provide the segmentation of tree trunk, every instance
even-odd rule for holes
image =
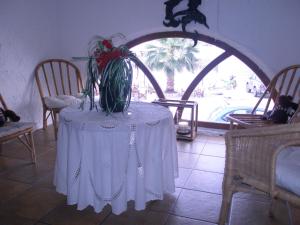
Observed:
[[[169,93],[173,93],[175,92],[174,88],[175,84],[174,74],[167,74],[167,84],[166,91],[164,92]]]

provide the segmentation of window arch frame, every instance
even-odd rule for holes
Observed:
[[[160,32],[148,34],[137,38],[130,41],[125,44],[130,48],[134,47],[145,42],[163,38],[188,38],[204,42],[221,48],[224,52],[218,56],[209,63],[198,73],[194,79],[187,88],[182,96],[181,100],[188,100],[194,90],[201,81],[210,71],[221,63],[229,57],[234,56],[240,60],[254,72],[261,80],[266,87],[270,82],[270,80],[263,70],[252,60],[247,56],[235,48],[225,42],[203,34],[186,32],[178,31],[171,31],[167,32]],[[140,61],[135,61],[136,65],[140,68],[149,80],[157,94],[159,98],[165,98],[162,90],[153,75],[144,64]],[[227,129],[230,125],[217,123],[201,121],[198,121],[198,125],[207,127],[222,128]]]

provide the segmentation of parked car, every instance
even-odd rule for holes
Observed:
[[[208,121],[220,123],[227,123],[229,122],[227,118],[228,115],[231,114],[249,114],[251,113],[253,108],[248,106],[230,106],[228,107],[220,107],[213,111],[208,118]],[[264,111],[263,109],[258,109],[256,113],[262,115]]]
[[[266,86],[260,81],[255,81],[257,82],[252,81],[248,81],[247,83],[246,81],[246,91],[249,93],[253,93],[255,97],[261,97],[265,91],[266,90]]]

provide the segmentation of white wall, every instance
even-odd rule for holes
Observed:
[[[91,37],[95,35],[108,36],[120,32],[126,35],[128,41],[153,32],[178,30],[182,28],[165,28],[162,23],[165,14],[163,0],[54,0],[50,1],[42,0],[0,0],[0,91],[5,97],[11,106],[19,112],[24,119],[35,120],[40,126],[41,118],[41,107],[33,77],[33,69],[38,62],[47,57],[63,57],[69,59],[73,56],[85,56],[87,52],[87,44]],[[189,25],[186,30],[191,31],[195,29],[202,33],[224,41],[243,52],[253,60],[270,76],[281,68],[291,64],[300,63],[300,47],[299,43],[300,37],[299,23],[300,19],[300,0],[203,0],[201,8],[207,18],[210,29],[206,29],[203,25]],[[83,62],[75,62],[82,68],[82,72],[85,73],[85,67]]]
[[[56,1],[34,0],[1,0],[0,3],[0,92],[5,99],[9,107],[14,110],[20,115],[22,120],[34,121],[41,125],[42,111],[41,103],[34,78],[33,71],[38,62],[49,57],[53,57],[58,55],[58,49],[57,45],[58,39],[57,28]]]
[[[201,8],[207,18],[210,29],[206,29],[203,25],[192,25],[187,27],[187,30],[192,31],[196,29],[201,33],[209,35],[224,41],[243,52],[253,60],[270,76],[285,66],[292,64],[300,63],[300,47],[299,43],[300,37],[299,20],[300,22],[300,0],[202,0]],[[176,30],[173,28],[167,28],[162,25],[165,13],[163,1],[159,0],[100,0],[89,0],[88,3],[83,0],[63,0],[60,10],[60,20],[63,28],[61,40],[63,55],[67,57],[85,55],[88,42],[93,35],[109,36],[115,33],[120,32],[126,35],[128,41],[149,33],[160,31],[167,31]],[[176,28],[178,31],[182,28]]]
[[[218,29],[218,33],[225,38],[239,45],[247,55],[247,53],[263,67],[265,66],[267,71],[269,68],[271,73],[270,75],[291,64],[300,64],[300,47],[299,43],[300,37],[299,21],[300,21],[300,0],[246,0],[242,1],[238,0],[226,0],[220,2],[219,10],[220,14]]]

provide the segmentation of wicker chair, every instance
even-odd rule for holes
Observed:
[[[230,206],[231,206],[232,196],[235,192],[252,192],[256,190],[262,191],[268,194],[273,198],[277,198],[286,201],[297,206],[300,206],[300,196],[291,191],[287,191],[286,187],[282,188],[278,184],[276,165],[277,166],[279,161],[277,157],[284,150],[289,146],[300,146],[300,123],[293,123],[291,124],[277,125],[247,129],[232,130],[227,132],[225,137],[226,147],[226,158],[223,185],[223,198],[219,221],[219,225],[224,225],[227,219]],[[299,154],[300,148],[297,148],[297,152]]]
[[[47,119],[51,116],[54,128],[55,137],[57,137],[57,115],[61,109],[71,104],[80,102],[78,98],[83,88],[82,81],[79,69],[72,63],[68,61],[61,59],[49,59],[39,63],[35,69],[35,76],[43,107],[43,128],[45,129],[47,126]]]
[[[32,162],[34,163],[36,162],[36,158],[34,142],[33,135],[34,123],[28,122],[6,122],[4,126],[0,128],[0,153],[2,149],[2,143],[6,142],[7,141],[12,140],[17,138],[26,148],[30,153],[31,155]],[[1,106],[4,110],[8,109],[6,104],[1,94],[0,95],[0,108]]]
[[[283,69],[277,74],[273,78],[263,94],[258,101],[252,110],[251,114],[232,114],[227,117],[230,122],[230,129],[233,129],[235,127],[239,127],[246,128],[273,125],[271,121],[262,119],[262,115],[256,115],[257,108],[264,107],[264,116],[266,116],[267,112],[271,110],[273,105],[272,102],[273,99],[275,103],[280,95],[288,95],[292,96],[295,103],[300,103],[300,65],[293,65]],[[290,122],[294,120],[294,116],[288,121]],[[265,104],[265,106],[262,105]]]

